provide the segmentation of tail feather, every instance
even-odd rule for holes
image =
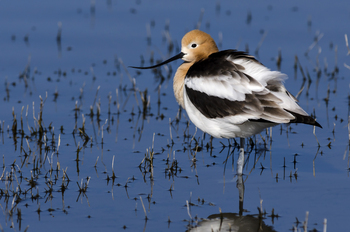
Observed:
[[[306,115],[302,115],[285,109],[287,111],[295,117],[295,119],[291,120],[290,123],[300,123],[307,124],[315,126],[322,128],[322,127],[315,119],[310,116]]]

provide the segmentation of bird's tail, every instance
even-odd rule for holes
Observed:
[[[315,119],[310,116],[306,115],[302,115],[285,109],[287,111],[295,117],[295,119],[291,120],[290,123],[300,123],[307,124],[315,126],[322,128],[322,127]]]

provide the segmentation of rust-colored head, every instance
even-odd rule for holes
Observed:
[[[211,54],[219,51],[215,42],[210,35],[202,31],[198,30],[193,30],[189,32],[182,38],[182,45],[181,52],[185,55],[183,55],[182,59],[188,62],[194,62],[205,59]]]
[[[206,33],[199,30],[192,30],[185,35],[182,39],[182,45],[181,52],[175,56],[165,61],[155,65],[146,67],[139,67],[131,66],[129,67],[140,69],[149,69],[158,67],[178,59],[182,59],[187,62],[192,62],[190,63],[196,62],[200,60],[206,59],[209,55],[213,53],[218,52],[218,49],[215,42],[210,35]]]

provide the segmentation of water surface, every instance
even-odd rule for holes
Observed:
[[[96,1],[86,2],[54,1],[0,2],[0,77],[3,84],[0,119],[1,123],[1,154],[3,158],[0,186],[0,202],[3,215],[0,224],[4,230],[35,231],[46,229],[53,231],[99,230],[112,231],[182,231],[199,229],[203,225],[216,229],[220,217],[237,227],[239,222],[264,226],[264,231],[285,231],[297,226],[302,232],[307,218],[307,230],[323,231],[325,218],[328,231],[344,231],[348,228],[349,162],[349,68],[350,62],[344,36],[349,33],[350,8],[347,2],[339,0],[329,4],[319,1],[284,3],[271,2],[187,1],[168,2],[160,1]],[[316,128],[316,140],[311,126],[303,125],[277,126],[252,138],[249,155],[244,172],[244,203],[240,206],[235,169],[238,148],[233,141],[213,139],[213,149],[208,148],[210,137],[194,127],[184,111],[180,111],[172,92],[172,77],[181,60],[156,70],[137,71],[126,66],[150,65],[179,53],[181,37],[188,31],[198,27],[211,34],[221,49],[234,48],[247,51],[273,70],[279,69],[290,77],[284,84],[294,96],[303,88],[298,101],[307,112],[316,116],[323,129]],[[57,40],[59,24],[63,25],[61,35]],[[277,65],[279,50],[282,58],[281,66]]]

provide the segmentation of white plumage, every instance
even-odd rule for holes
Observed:
[[[234,50],[219,51],[213,39],[207,33],[197,30],[189,31],[183,38],[181,53],[159,64],[148,67],[133,67],[143,69],[154,68],[180,58],[185,61],[178,69],[174,78],[174,93],[177,101],[186,111],[191,121],[203,131],[217,138],[241,138],[241,146],[237,173],[242,175],[244,156],[244,139],[260,132],[265,128],[282,123],[303,123],[322,127],[297,104],[297,100],[284,88],[283,81],[288,77],[279,71],[272,71],[264,66],[253,57],[245,53]]]

